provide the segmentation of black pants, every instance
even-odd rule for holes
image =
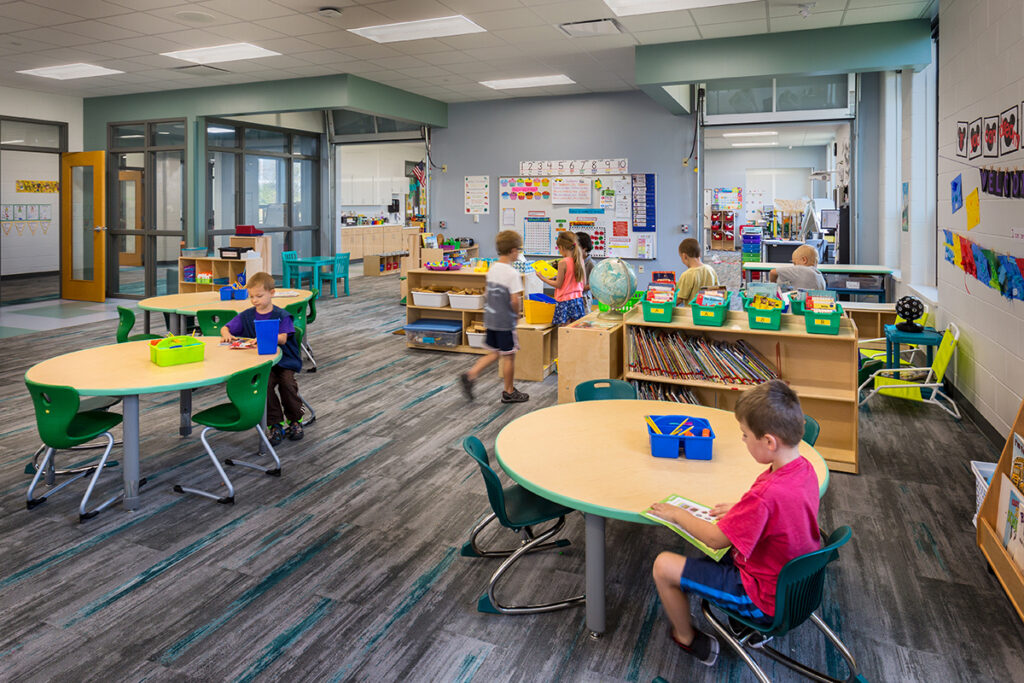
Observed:
[[[269,427],[281,423],[286,416],[290,421],[296,422],[301,419],[303,408],[298,389],[294,371],[274,366],[271,370],[269,378],[267,397],[267,423]]]

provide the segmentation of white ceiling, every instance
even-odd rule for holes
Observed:
[[[601,0],[0,0],[0,85],[75,96],[99,96],[347,73],[448,102],[634,89],[634,45],[695,40],[930,17],[936,14],[938,0],[761,0],[725,6],[618,18],[624,34],[604,37],[568,38],[556,27],[559,23],[607,18],[615,16]],[[486,33],[378,45],[345,29],[445,16],[461,13],[487,29]],[[279,56],[217,64],[230,74],[194,75],[173,70],[188,63],[161,56],[161,52],[231,43],[247,41],[283,54]],[[15,73],[21,70],[83,61],[119,70],[124,74],[68,81],[57,81]],[[554,74],[565,73],[577,84],[496,92],[477,83],[482,80]],[[339,19],[322,18],[315,10],[326,5],[343,9]],[[801,3],[813,5],[807,18],[799,15]]]
[[[759,149],[758,147],[748,148],[734,148],[732,144],[753,143],[777,143],[777,145],[762,147],[766,149],[786,149],[791,147],[823,146],[833,142],[840,128],[848,128],[848,124],[829,123],[775,124],[760,126],[715,126],[703,128],[704,142],[705,149]],[[772,131],[779,133],[774,136],[758,136],[722,137],[728,133],[759,132]]]

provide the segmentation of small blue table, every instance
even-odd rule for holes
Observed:
[[[294,273],[297,280],[297,284],[301,289],[302,281],[302,273],[300,268],[311,267],[310,279],[311,277],[310,289],[318,288],[319,278],[318,274],[321,268],[326,266],[331,267],[334,262],[334,256],[314,256],[310,257],[300,257],[286,262],[295,269]],[[290,278],[288,278],[289,282],[284,282],[285,286],[290,286]]]
[[[944,334],[931,327],[926,327],[920,332],[905,332],[898,329],[894,324],[884,326],[886,342],[886,368],[899,368],[900,354],[900,345],[905,344],[914,344],[926,347],[927,365],[931,366],[933,354],[932,348],[940,345]]]

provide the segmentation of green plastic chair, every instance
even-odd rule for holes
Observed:
[[[320,290],[317,288],[311,289],[312,295],[308,301],[309,309],[306,319],[307,325],[311,324],[316,321],[317,313],[317,308],[316,306]]]
[[[349,277],[350,253],[336,253],[330,270],[325,272],[317,269],[317,280],[313,286],[319,290],[324,291],[323,280],[328,279],[330,283],[331,295],[336,298],[338,296],[337,291],[337,281],[340,277],[344,279],[344,295],[349,297]]]
[[[196,312],[196,320],[202,336],[220,336],[221,332],[221,328],[239,314],[236,311],[228,309],[205,309]]]
[[[820,426],[814,418],[805,414],[804,419],[805,428],[804,430],[803,441],[807,442],[809,445],[814,446],[820,433]]]
[[[842,681],[867,681],[860,673],[853,656],[838,637],[815,612],[822,602],[826,566],[838,558],[838,549],[850,540],[852,532],[849,526],[844,526],[831,533],[822,549],[792,559],[782,568],[777,585],[775,617],[771,625],[763,625],[718,604],[702,599],[702,611],[717,633],[737,652],[761,683],[770,683],[770,679],[747,652],[745,648],[753,648],[798,673],[814,680],[838,683]],[[850,674],[844,679],[834,678],[801,663],[768,646],[767,639],[785,634],[803,623],[809,618],[835,647],[846,661]],[[712,605],[728,617],[728,623],[713,612]]]
[[[304,415],[300,422],[305,427],[314,423],[316,419],[316,415],[315,411],[309,402],[298,392],[298,397],[305,408]],[[305,330],[296,327],[294,338],[299,347],[303,349]]]
[[[27,492],[27,509],[33,509],[70,484],[92,473],[92,477],[79,506],[79,522],[92,518],[119,500],[123,495],[123,491],[88,511],[89,499],[104,468],[114,444],[114,439],[109,430],[124,421],[121,415],[100,410],[80,411],[81,402],[79,393],[73,387],[41,384],[25,379],[34,407],[38,432],[46,448],[42,462],[36,470]],[[106,437],[107,443],[104,451],[98,462],[74,472],[72,478],[50,489],[45,497],[35,498],[34,493],[41,478],[46,474],[47,485],[53,486],[56,473],[54,462],[56,450],[70,449],[84,444],[102,435]]]
[[[227,490],[227,496],[222,496],[199,489],[175,485],[174,492],[189,493],[209,498],[223,504],[234,504],[234,488],[209,443],[207,433],[212,430],[239,432],[255,429],[267,448],[277,467],[269,468],[248,462],[225,459],[224,465],[238,465],[258,470],[272,476],[281,476],[280,460],[260,425],[266,405],[269,374],[272,366],[272,360],[253,368],[237,372],[230,376],[226,383],[226,390],[229,401],[204,410],[192,416],[193,421],[205,427],[200,436],[200,440]]]
[[[583,382],[575,386],[574,395],[577,402],[584,401],[622,399],[638,399],[635,387],[628,382],[615,379],[600,379]]]
[[[309,320],[308,315],[308,302],[295,302],[284,307],[284,310],[290,314],[297,333],[295,339],[301,350],[309,359],[313,367],[307,370],[309,372],[315,372],[317,368],[316,361],[306,339],[306,334],[308,327]],[[318,290],[313,289],[314,298]]]
[[[118,305],[117,309],[119,316],[119,323],[116,332],[116,339],[117,343],[123,343],[131,341],[149,340],[162,338],[161,335],[148,334],[142,333],[134,335],[129,334],[134,325],[136,320],[136,315],[131,309]]]
[[[509,614],[529,614],[553,611],[584,603],[585,596],[581,595],[557,602],[517,606],[500,604],[495,595],[498,583],[515,562],[525,554],[551,548],[569,545],[566,539],[549,542],[564,526],[565,518],[573,510],[538,496],[516,484],[504,489],[496,472],[491,468],[487,449],[477,437],[469,436],[464,439],[463,448],[477,463],[483,476],[492,512],[474,528],[469,541],[462,546],[461,555],[471,557],[502,557],[506,558],[491,578],[485,594],[479,598],[477,608],[479,612]],[[522,543],[513,550],[488,551],[478,547],[477,538],[481,531],[496,518],[502,526],[522,535]],[[531,527],[558,519],[555,524],[536,535]]]

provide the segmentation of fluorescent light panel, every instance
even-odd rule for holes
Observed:
[[[604,0],[605,4],[618,16],[625,16],[694,9],[742,3],[751,0]]]
[[[563,74],[554,75],[485,81],[481,81],[480,84],[493,89],[499,90],[534,87],[574,84],[575,82],[567,76]]]
[[[723,133],[722,136],[726,138],[733,137],[754,137],[775,136],[779,135],[777,131],[760,131],[756,132],[745,132]]]
[[[281,55],[281,53],[269,50],[247,43],[236,43],[217,46],[198,48],[162,53],[163,56],[199,64],[207,64],[258,58]]]
[[[432,38],[437,38],[483,32],[487,30],[461,15],[453,16],[351,29],[349,31],[378,43],[385,43]]]
[[[86,63],[69,64],[18,71],[18,73],[60,80],[66,80],[124,73],[123,71],[111,69]]]
[[[731,143],[731,147],[769,147],[778,146],[779,142],[749,142],[745,143]]]

